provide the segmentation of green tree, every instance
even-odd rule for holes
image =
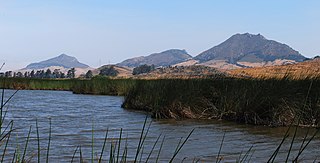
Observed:
[[[145,65],[141,65],[133,69],[133,73],[131,74],[136,75],[144,73],[148,73],[152,71],[153,69],[154,71],[154,65],[150,65],[144,64]]]
[[[46,71],[42,70],[40,72],[40,78],[45,78],[45,72]]]
[[[100,71],[99,75],[106,76],[116,76],[120,73],[113,67],[115,66],[107,66],[103,68],[100,70]]]
[[[16,77],[21,78],[23,77],[23,74],[21,72],[17,72],[16,75]]]
[[[53,78],[61,78],[61,74],[60,69],[55,69],[53,72]]]
[[[47,69],[45,73],[44,78],[51,78],[52,74],[51,70],[49,69]]]
[[[24,77],[27,78],[29,77],[30,73],[26,71],[24,74]]]
[[[72,69],[68,70],[67,74],[67,78],[75,78],[75,70],[76,72],[75,68],[70,68]]]
[[[35,74],[35,78],[44,78],[44,73],[45,75],[44,70],[38,70]]]
[[[92,78],[93,76],[93,74],[91,70],[87,70],[89,71],[85,74],[85,78]]]
[[[5,77],[12,77],[12,71],[6,71],[5,73]]]
[[[66,78],[65,73],[61,72],[60,77],[61,78]]]
[[[33,69],[30,73],[30,77],[33,78],[35,78],[35,73]]]

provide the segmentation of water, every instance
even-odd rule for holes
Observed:
[[[117,140],[119,137],[120,128],[123,128],[123,140],[120,146],[125,147],[125,140],[128,142],[128,160],[134,159],[142,128],[146,115],[144,112],[131,111],[121,108],[123,97],[107,96],[82,95],[72,94],[72,92],[58,91],[34,91],[24,90],[18,92],[9,104],[9,108],[6,118],[6,125],[9,120],[14,120],[14,126],[15,130],[9,145],[10,147],[5,159],[10,162],[15,148],[19,145],[21,155],[23,152],[24,144],[30,125],[32,125],[30,142],[27,153],[28,158],[33,162],[37,162],[37,148],[35,124],[38,119],[41,147],[41,157],[42,163],[45,159],[48,139],[49,123],[50,118],[52,122],[52,136],[49,161],[51,162],[70,162],[73,154],[77,146],[81,145],[83,157],[89,162],[92,150],[92,129],[94,129],[94,157],[99,158],[102,147],[105,133],[109,128],[108,142]],[[149,133],[145,142],[145,147],[143,151],[142,160],[146,159],[155,141],[160,134],[165,135],[165,140],[160,155],[159,162],[167,162],[172,156],[181,137],[185,138],[193,128],[195,131],[176,157],[175,162],[190,162],[200,160],[200,162],[215,162],[224,132],[225,137],[220,156],[223,162],[235,162],[239,157],[243,158],[251,146],[253,146],[246,160],[251,158],[251,162],[266,162],[279,144],[287,128],[273,128],[261,126],[243,125],[223,121],[209,120],[148,120],[152,122]],[[317,137],[306,149],[300,158],[302,162],[313,162],[320,154],[320,141]],[[297,141],[293,147],[294,150],[289,158],[296,156],[303,137],[307,129],[299,127]],[[285,160],[291,139],[288,139],[276,158],[277,163]],[[160,146],[160,141],[151,156],[151,162],[155,162]],[[107,143],[104,159],[108,157],[111,143]],[[7,89],[6,94],[8,96],[14,92]],[[77,163],[79,159],[79,149],[76,155]],[[310,133],[315,131],[313,128]],[[123,150],[119,151],[122,155]],[[2,153],[2,144],[0,152]]]

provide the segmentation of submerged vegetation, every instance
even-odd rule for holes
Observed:
[[[170,118],[179,119],[183,118],[206,119],[222,119],[245,123],[274,126],[289,125],[295,117],[299,117],[299,121],[294,122],[303,125],[319,126],[320,120],[320,79],[310,79],[292,80],[287,78],[277,79],[245,79],[233,78],[197,79],[163,79],[153,80],[131,79],[115,79],[104,77],[95,77],[90,80],[71,79],[67,80],[9,78],[4,82],[0,83],[1,87],[13,89],[37,89],[60,90],[68,90],[80,94],[89,94],[118,95],[125,96],[123,107],[129,109],[143,110],[149,112],[154,118]]]

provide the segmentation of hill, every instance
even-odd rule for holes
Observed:
[[[119,72],[120,73],[116,76],[119,77],[124,77],[122,78],[131,77],[132,75],[132,69],[128,68],[115,65],[106,65],[102,66],[96,69],[92,70],[93,74],[93,75],[97,75],[101,72],[99,71],[105,68],[110,68],[112,66],[115,70]]]
[[[47,60],[35,63],[30,63],[32,64],[27,65],[27,67],[23,69],[45,69],[49,67],[53,67],[53,66],[65,68],[88,68],[89,66],[85,64],[79,62],[75,57],[69,56],[65,54],[62,54],[58,56]]]
[[[192,65],[190,66],[186,66],[160,67],[148,73],[141,74],[133,76],[135,77],[133,78],[144,79],[181,79],[202,78],[217,78],[226,77],[227,74],[214,68],[205,66],[197,65]]]
[[[172,65],[192,59],[192,55],[191,57],[185,50],[173,49],[172,49],[170,50],[164,51],[159,53],[155,53],[147,56],[136,57],[134,58],[128,59],[122,62],[117,64],[119,66],[136,67],[143,64],[152,65],[152,64],[156,66],[156,67],[161,66],[168,66]]]
[[[247,33],[243,34],[235,34],[225,41],[218,45],[201,53],[193,59],[200,61],[198,63],[205,63],[211,61],[224,61],[229,64],[233,64],[240,67],[251,67],[249,63],[259,63],[272,62],[276,60],[287,60],[296,62],[300,62],[307,59],[297,51],[293,49],[287,45],[271,40],[266,39],[265,37],[259,34],[256,35],[252,34]]]
[[[277,66],[269,66],[265,67],[249,68],[237,69],[228,71],[228,73],[235,77],[264,78],[287,78],[294,79],[315,78],[320,78],[320,58],[314,58],[314,59],[294,64]]]

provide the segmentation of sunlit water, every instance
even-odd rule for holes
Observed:
[[[128,156],[127,160],[134,160],[136,151],[146,114],[143,112],[132,111],[121,108],[124,97],[87,95],[72,94],[72,92],[58,91],[32,91],[24,90],[17,93],[8,106],[9,109],[6,115],[6,125],[10,120],[14,120],[14,131],[10,139],[9,147],[5,160],[10,161],[14,152],[15,147],[19,149],[16,153],[22,155],[26,137],[30,126],[32,126],[30,142],[28,146],[27,157],[32,162],[37,162],[36,119],[38,120],[40,136],[41,150],[41,157],[42,163],[46,158],[46,151],[48,143],[49,117],[52,122],[52,137],[49,154],[49,162],[70,162],[76,147],[81,145],[82,154],[86,161],[90,162],[92,150],[92,132],[94,136],[94,159],[99,158],[107,129],[109,129],[108,140],[103,157],[104,161],[109,158],[110,144],[111,141],[115,142],[119,136],[120,128],[123,128],[122,140],[120,153],[121,157],[127,140],[128,145]],[[142,154],[142,161],[147,158],[154,143],[159,135],[165,136],[163,147],[160,153],[159,162],[168,162],[173,155],[181,138],[185,139],[192,129],[196,129],[183,147],[174,160],[174,162],[180,162],[183,160],[186,162],[198,161],[203,162],[215,162],[221,143],[224,132],[225,136],[221,150],[220,158],[222,158],[222,162],[235,162],[238,158],[252,162],[266,162],[278,146],[287,129],[285,128],[273,128],[260,126],[242,125],[223,121],[207,120],[153,120],[149,118],[152,123],[148,135],[144,144],[144,148]],[[313,162],[320,154],[320,143],[319,138],[315,138],[305,150],[300,158],[300,162]],[[297,155],[297,152],[300,147],[303,136],[307,129],[303,128],[299,128],[297,138],[290,156],[290,159]],[[286,158],[291,139],[288,138],[276,158],[276,162],[283,162]],[[155,162],[158,154],[162,136],[150,158],[150,162]],[[75,156],[76,161],[79,162],[79,149]],[[12,94],[13,90],[6,90],[6,96]],[[2,155],[3,144],[1,146],[1,153]],[[310,135],[316,130],[312,129]],[[251,150],[247,151],[253,146]]]

